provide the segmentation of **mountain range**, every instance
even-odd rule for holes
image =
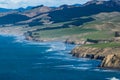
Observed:
[[[42,5],[34,7],[32,7],[30,6],[24,9],[25,8],[13,9],[8,9],[0,8],[0,25],[3,26],[19,25],[34,26],[42,25],[47,24],[51,24],[55,23],[68,21],[75,20],[79,21],[80,22],[88,22],[93,20],[92,18],[82,19],[81,17],[89,16],[101,13],[102,12],[111,12],[118,11],[119,13],[120,9],[120,0],[106,0],[108,1],[102,0],[92,0],[82,5],[81,4],[69,5],[65,4],[60,6],[61,7],[49,7]],[[77,25],[83,24],[81,23],[76,22],[76,26]]]

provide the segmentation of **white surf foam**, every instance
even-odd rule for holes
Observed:
[[[25,37],[23,36],[16,36],[15,39],[14,43],[21,43],[25,42]]]
[[[72,67],[73,69],[80,70],[87,70],[91,68],[89,67]]]
[[[103,72],[116,72],[113,70],[100,70]]]
[[[120,79],[116,78],[117,77],[113,77],[111,78],[105,78],[108,80],[120,80]]]
[[[58,65],[60,66],[56,66],[54,67],[61,68],[65,68],[69,69],[82,70],[87,70],[91,68],[89,67],[84,67],[72,65]]]
[[[36,63],[33,65],[39,65],[44,64],[46,63]]]
[[[93,69],[93,71],[103,72],[107,72],[105,73],[110,72],[108,73],[112,72],[110,73],[116,72],[120,72],[116,70],[102,69],[98,68],[97,69]]]
[[[66,45],[64,43],[60,42],[51,42],[50,44],[49,42],[50,47],[51,48],[45,51],[47,52],[56,51],[65,50],[66,49]]]
[[[48,56],[47,56],[43,58],[50,59],[55,59],[65,61],[73,61],[80,62],[84,62],[84,63],[88,61],[87,59],[83,59],[73,58],[72,56],[68,57],[70,56],[65,56],[64,52],[63,54],[58,53],[58,55],[54,54],[56,55]],[[88,65],[89,66],[92,64],[83,64],[82,66]]]
[[[60,65],[58,66],[54,66],[57,67],[74,67],[74,65]]]
[[[1,36],[11,37],[9,36],[13,37],[11,36],[16,37],[17,37],[21,35],[12,34],[0,33]]]
[[[102,70],[98,69],[93,69],[93,71],[101,72],[100,71]]]
[[[52,52],[54,50],[51,48],[49,49],[47,49],[46,52]]]
[[[84,66],[88,67],[92,66],[92,64],[81,64],[78,66],[86,67]]]

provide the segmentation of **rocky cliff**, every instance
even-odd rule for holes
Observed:
[[[112,68],[116,68],[120,69],[120,56],[115,54],[111,54],[107,56],[106,56],[102,62],[101,67]]]
[[[106,68],[115,68],[120,69],[120,48],[118,47],[114,48],[116,47],[112,48],[100,48],[86,47],[75,47],[77,48],[73,49],[71,53],[73,54],[73,56],[84,58],[97,59],[102,60],[102,62],[100,66]]]

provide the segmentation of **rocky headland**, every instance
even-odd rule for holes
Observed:
[[[120,47],[115,47],[109,48],[111,47],[105,48],[92,47],[84,46],[80,46],[82,47],[77,47],[72,50],[71,53],[72,55],[80,58],[88,58],[93,59],[102,60],[102,62],[100,66],[100,67],[105,68],[109,68],[113,69],[111,68],[116,69],[120,69]]]
[[[119,46],[120,42],[119,44],[120,39],[118,36],[117,38],[110,40],[96,40],[98,41],[94,40],[81,40],[83,39],[79,40],[75,39],[74,40],[70,39],[65,39],[61,41],[65,41],[65,43],[73,44],[82,45],[82,46],[74,48],[71,52],[72,55],[80,58],[85,58],[94,59],[101,60],[102,62],[100,66],[100,67],[105,68],[115,68],[120,69],[120,44]],[[7,27],[5,28],[0,28],[0,34],[5,35],[10,35],[21,36],[25,36],[27,40],[41,42],[50,41],[54,41],[55,39],[54,40],[50,39],[41,39],[34,36],[31,35],[33,34],[29,31],[27,31],[27,27],[26,30],[22,30],[25,29],[25,28],[21,27],[17,27],[15,28],[11,27]],[[108,45],[108,47],[102,47],[103,48],[96,46],[98,47],[85,46],[86,44],[91,45],[101,44],[101,43],[105,44],[105,42],[107,43],[114,42],[118,42],[114,45],[113,46],[115,47],[109,47],[111,45]],[[117,44],[119,45],[116,45]]]

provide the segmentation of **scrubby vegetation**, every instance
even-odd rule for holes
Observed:
[[[114,38],[114,35],[115,31],[119,31],[120,29],[120,23],[119,25],[120,17],[119,19],[120,13],[118,12],[114,12],[110,13],[101,13],[97,15],[83,17],[86,18],[91,17],[95,20],[90,22],[84,23],[85,24],[78,26],[70,24],[76,21],[76,20],[69,21],[65,22],[56,23],[48,25],[40,26],[33,27],[34,29],[37,28],[36,30],[32,31],[32,36],[35,37],[37,36],[37,38],[59,38],[64,37],[65,39],[67,38],[71,38],[75,37],[74,38],[79,40],[80,39],[93,39],[97,40],[102,39],[110,39]]]
[[[107,43],[95,44],[83,45],[87,47],[91,47],[104,48],[111,48],[120,47],[120,43],[110,42],[112,43]]]

